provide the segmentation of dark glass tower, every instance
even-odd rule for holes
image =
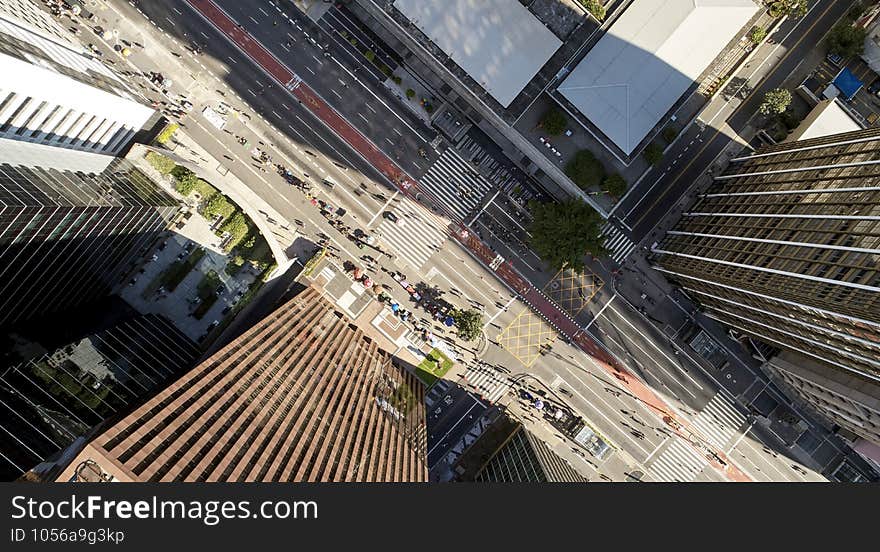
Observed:
[[[840,424],[869,439],[877,440],[880,369],[880,129],[870,129],[765,147],[754,154],[732,160],[728,168],[694,204],[654,250],[655,266],[699,302],[706,315],[775,347],[797,354],[770,361],[769,368],[778,372],[799,395]],[[810,390],[809,386],[824,385],[822,391]]]
[[[137,258],[169,223],[179,209],[179,203],[125,160],[79,152],[57,151],[51,147],[17,143],[0,139],[0,327],[79,305],[110,293]],[[79,157],[65,168],[50,158],[65,155]],[[87,166],[95,159],[99,160],[91,171]]]

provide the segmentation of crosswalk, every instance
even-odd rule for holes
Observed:
[[[685,483],[693,481],[708,464],[708,460],[683,439],[677,436],[662,454],[657,457],[647,471],[647,481],[664,482],[680,482]]]
[[[505,375],[488,366],[472,366],[468,365],[464,375],[466,381],[476,388],[477,392],[486,400],[491,403],[495,402],[503,396],[511,387],[511,383]]]
[[[460,220],[464,220],[470,212],[476,209],[487,192],[491,189],[492,185],[473,168],[452,148],[447,148],[423,176],[419,179],[422,189],[439,201]]]
[[[446,380],[437,380],[426,395],[425,400],[426,407],[429,409],[437,402],[451,386],[451,383]]]
[[[715,395],[693,419],[693,426],[704,443],[717,450],[724,451],[728,445],[739,433],[746,421],[746,416],[736,409],[731,398],[720,392]],[[677,482],[688,482],[694,480],[709,462],[707,458],[681,437],[675,436],[674,440],[649,468],[648,473],[653,481]]]
[[[601,235],[606,236],[605,244],[605,248],[609,251],[609,255],[616,263],[621,264],[635,247],[635,243],[631,240],[616,226],[607,221],[601,228]]]
[[[746,423],[746,416],[736,409],[731,400],[719,392],[712,399],[697,415],[692,422],[694,426],[705,440],[716,448],[723,450],[734,436],[738,434],[739,429]]]
[[[405,200],[400,202],[393,212],[396,217],[404,223],[401,224],[385,220],[377,227],[375,234],[380,240],[392,248],[399,258],[403,260],[418,270],[426,263],[428,259],[439,251],[446,239],[446,229],[442,227],[439,219],[429,215],[416,205],[409,201]]]

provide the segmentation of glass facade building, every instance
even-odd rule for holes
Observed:
[[[79,466],[99,467],[102,480],[135,481],[241,481],[286,482],[294,481],[427,482],[424,388],[420,381],[332,306],[316,288],[308,288],[91,441],[58,477],[58,481],[79,480]]]
[[[37,354],[3,367],[0,373],[0,481],[13,480],[40,463],[51,459],[106,420],[132,408],[193,366],[200,352],[190,340],[161,315],[136,315],[128,311],[121,320],[112,320],[109,326],[52,350],[45,350],[42,329],[50,324],[43,323],[34,329],[33,342],[18,330],[4,345],[13,349]],[[82,312],[66,313],[87,324]],[[117,305],[100,305],[118,312]]]
[[[754,154],[730,160],[730,165],[695,202],[652,252],[656,268],[676,283],[697,302],[708,316],[777,348],[797,352],[804,362],[785,362],[787,372],[798,365],[819,362],[855,380],[880,383],[880,129],[869,129],[764,147]],[[821,403],[808,399],[821,410]]]
[[[3,152],[10,141],[0,139],[0,328],[48,312],[58,312],[109,294],[131,268],[138,257],[169,223],[180,207],[177,202],[126,160],[76,152],[66,152],[82,156],[93,156],[107,159],[110,163],[96,171],[53,168],[51,163],[28,165],[15,163],[9,150],[21,151],[20,145]],[[26,144],[30,150],[38,148],[42,154],[51,157],[55,148]]]
[[[474,477],[474,481],[485,482],[588,482],[573,467],[555,453],[543,442],[519,424],[508,439]]]

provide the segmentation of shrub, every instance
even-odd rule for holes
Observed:
[[[407,97],[407,98],[412,99],[416,94],[416,93],[413,89],[409,88],[408,88],[405,93]]]
[[[372,62],[376,59],[376,54],[372,51],[370,50],[366,50],[363,55],[368,61]]]
[[[170,174],[176,165],[171,159],[152,151],[147,151],[145,158],[149,164],[161,174],[166,175]]]
[[[540,123],[546,133],[552,136],[557,136],[563,133],[568,123],[567,119],[560,109],[552,107],[544,113]]]
[[[175,189],[181,194],[185,196],[189,195],[194,190],[199,179],[192,171],[187,168],[178,165],[171,171],[171,175],[175,178]]]
[[[593,15],[596,19],[600,21],[604,20],[606,14],[606,10],[603,4],[598,0],[580,0],[581,3],[588,12]]]
[[[425,111],[429,114],[433,113],[435,109],[433,105],[431,104],[426,104],[424,107]]]
[[[759,113],[763,115],[778,115],[784,112],[791,103],[792,99],[791,91],[781,88],[776,88],[765,93],[764,98],[759,107]]]
[[[655,142],[652,142],[645,147],[643,154],[647,162],[652,165],[657,165],[662,161],[663,157],[663,149],[665,149]]]
[[[156,141],[161,144],[165,144],[172,139],[175,133],[179,128],[179,125],[176,123],[171,123],[164,128],[161,133],[157,136]]]
[[[356,39],[354,38],[349,39],[349,41],[352,46],[357,47],[358,43]]]
[[[246,262],[244,258],[239,255],[237,255],[230,259],[227,263],[224,269],[226,273],[231,276],[235,276],[242,268]]]
[[[393,74],[393,73],[392,69],[388,66],[384,64],[380,64],[380,69],[382,73],[389,77]]]
[[[393,81],[394,82],[398,85],[400,85],[402,83],[402,79],[401,77],[397,75],[394,75],[391,77]]]
[[[586,189],[599,186],[605,176],[605,170],[603,165],[594,155],[590,150],[581,150],[569,161],[565,168],[565,173],[582,189]]]

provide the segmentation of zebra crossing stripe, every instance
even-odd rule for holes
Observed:
[[[631,240],[613,224],[606,222],[602,227],[600,233],[606,237],[605,248],[609,251],[609,255],[613,260],[619,264],[623,262],[632,250],[635,248],[636,244]]]
[[[707,460],[692,449],[689,445],[684,443],[681,438],[676,437],[675,441],[669,445],[663,453],[655,459],[648,472],[652,479],[657,481],[676,482],[689,482],[694,480],[708,464]]]
[[[702,432],[709,442],[718,448],[723,449],[746,421],[746,417],[740,412],[735,409],[719,392],[713,398],[694,419],[694,426]]]
[[[400,218],[405,221],[403,226],[384,220],[377,228],[380,239],[392,247],[399,256],[411,264],[414,268],[419,269],[440,249],[446,238],[445,232],[432,224],[434,219],[426,219],[410,205],[402,203],[395,213]]]
[[[507,379],[490,368],[475,369],[469,366],[466,371],[464,376],[466,380],[474,386],[488,402],[494,403],[503,396],[510,389],[511,385]]]
[[[420,179],[423,189],[432,195],[462,220],[473,210],[477,207],[482,199],[491,189],[491,184],[474,169],[452,148],[447,148],[443,153]],[[462,187],[472,192],[468,195],[463,195],[459,193]]]

